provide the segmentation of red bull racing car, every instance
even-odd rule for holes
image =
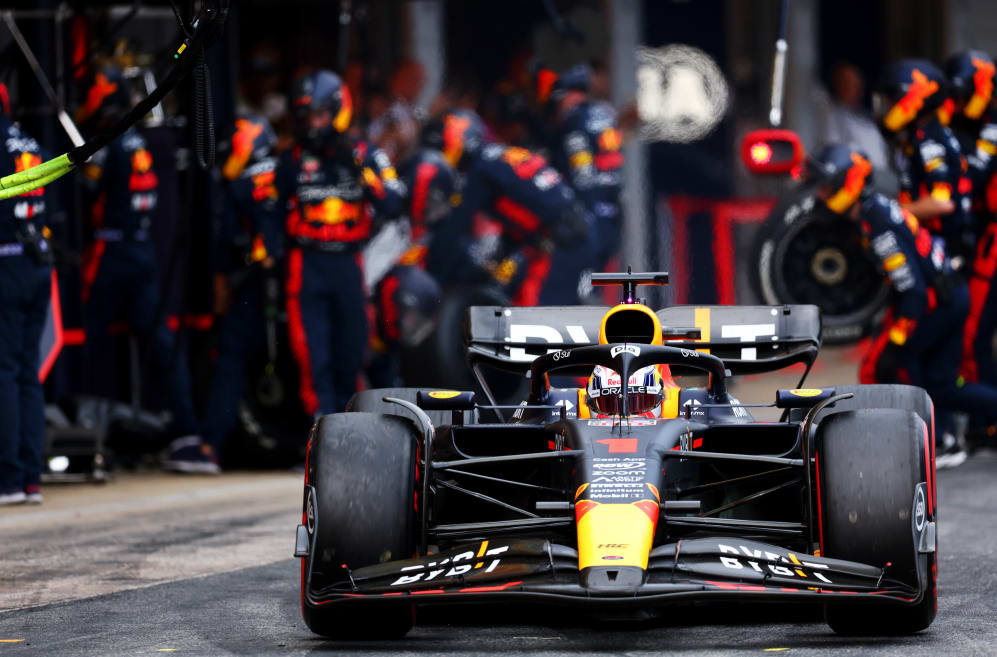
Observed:
[[[668,274],[594,274],[594,284],[622,286],[624,300],[614,308],[578,307],[542,308],[471,307],[466,320],[467,357],[481,388],[476,392],[407,389],[367,390],[354,397],[348,412],[321,417],[313,427],[307,458],[302,523],[298,528],[295,555],[301,558],[301,605],[306,624],[317,634],[339,638],[401,636],[411,628],[416,606],[473,602],[532,602],[601,611],[645,613],[658,606],[713,600],[812,602],[824,605],[826,621],[844,635],[914,633],[929,626],[937,611],[937,552],[932,403],[923,389],[896,385],[777,390],[770,406],[782,409],[779,422],[760,422],[726,390],[730,376],[771,371],[796,363],[812,366],[820,345],[820,316],[816,306],[669,307],[655,312],[636,298],[637,285],[666,283]],[[487,385],[489,367],[522,373],[528,381],[529,397],[517,406],[499,406]],[[704,374],[703,388],[679,387],[673,375]],[[584,377],[585,385],[557,387]]]

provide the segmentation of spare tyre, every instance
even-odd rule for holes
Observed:
[[[805,184],[791,190],[780,199],[759,232],[754,251],[757,290],[764,303],[771,305],[796,304],[815,304],[821,309],[823,323],[822,338],[827,343],[849,343],[868,335],[877,323],[889,297],[890,288],[873,259],[863,245],[861,233],[857,224],[832,213],[814,199],[813,186]]]

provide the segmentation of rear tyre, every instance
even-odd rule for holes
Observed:
[[[314,427],[307,460],[305,518],[310,534],[312,556],[303,559],[302,582],[302,611],[305,623],[316,634],[337,639],[398,638],[408,632],[414,622],[412,605],[342,607],[337,603],[314,605],[307,600],[305,586],[313,590],[350,580],[344,565],[354,569],[394,560],[409,558],[415,553],[416,516],[414,508],[416,453],[414,442],[416,434],[410,422],[399,417],[356,412],[322,416]],[[313,509],[308,509],[308,487],[314,488]],[[311,582],[306,581],[311,571]]]
[[[817,428],[817,475],[822,555],[877,566],[890,565],[887,575],[913,586],[918,586],[918,560],[927,573],[927,586],[920,602],[912,606],[884,606],[873,609],[866,605],[828,604],[825,608],[825,620],[836,633],[848,635],[897,635],[917,632],[931,625],[937,610],[936,553],[919,554],[913,531],[911,514],[917,485],[928,480],[927,427],[920,417],[910,411],[878,408],[835,413],[823,420]],[[925,509],[925,522],[935,520],[930,509]]]

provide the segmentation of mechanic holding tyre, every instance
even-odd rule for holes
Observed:
[[[617,252],[621,238],[622,222],[619,198],[622,186],[622,136],[617,126],[615,110],[609,104],[592,101],[588,96],[591,72],[586,64],[572,67],[559,75],[547,69],[539,68],[534,77],[538,101],[545,125],[550,131],[546,138],[552,166],[568,181],[578,197],[594,217],[597,248],[592,261],[580,264],[596,271],[605,271],[608,260]],[[563,258],[585,257],[585,251],[567,251]]]
[[[223,163],[220,168],[221,200],[213,232],[213,254],[215,314],[220,317],[219,350],[203,422],[204,443],[210,450],[209,461],[187,461],[178,456],[173,459],[176,469],[199,472],[217,472],[216,460],[224,442],[237,423],[239,402],[246,390],[247,369],[250,359],[266,344],[266,322],[276,322],[279,287],[276,263],[281,250],[281,217],[275,180],[277,136],[265,117],[249,115],[237,118],[229,139],[222,143]]]
[[[3,419],[0,431],[0,506],[24,503],[41,503],[40,480],[43,467],[43,450],[45,431],[44,395],[39,377],[40,343],[50,299],[52,262],[51,252],[45,237],[45,191],[41,188],[0,202],[0,415]],[[37,141],[21,131],[10,119],[11,107],[6,85],[0,82],[0,130],[5,146],[0,157],[0,176],[6,176],[42,164],[42,151]]]
[[[299,366],[303,406],[309,414],[325,414],[343,411],[356,389],[369,338],[361,250],[371,235],[375,215],[388,220],[401,214],[403,189],[386,154],[364,142],[354,142],[345,134],[351,122],[352,104],[348,89],[336,74],[323,69],[301,76],[294,82],[291,100],[296,132],[296,144],[279,160],[276,179],[282,205],[286,202],[287,275],[286,296],[291,347]]]
[[[458,247],[470,231],[475,213],[485,211],[503,224],[503,238],[523,249],[528,258],[513,302],[518,305],[571,305],[580,303],[579,287],[586,264],[592,262],[597,245],[593,217],[557,172],[549,166],[544,158],[526,149],[486,142],[484,125],[478,115],[469,110],[452,110],[430,123],[425,130],[426,142],[437,149],[464,178],[460,202],[436,230],[429,249],[428,270],[442,286],[459,282],[467,271],[466,249]],[[557,251],[574,252],[570,258],[557,257]]]
[[[169,394],[175,439],[170,443],[170,456],[164,465],[178,469],[177,462],[200,463],[209,469],[212,461],[209,451],[202,441],[192,399],[189,371],[185,355],[178,351],[176,340],[163,318],[156,250],[151,238],[152,223],[158,201],[159,183],[145,137],[133,126],[93,156],[83,166],[83,195],[91,226],[93,239],[84,256],[83,274],[87,352],[90,364],[91,390],[106,398],[113,397],[113,382],[106,380],[109,368],[100,366],[110,358],[113,348],[109,326],[120,318],[126,319],[147,353],[158,379],[165,382]],[[84,103],[77,112],[77,119],[85,131],[95,135],[109,129],[132,105],[125,78],[117,67],[105,66],[95,72]]]
[[[997,223],[993,220],[997,212],[997,113],[993,101],[993,89],[995,81],[995,65],[990,56],[980,51],[968,51],[951,56],[945,66],[950,85],[951,95],[942,118],[951,118],[950,126],[960,143],[968,165],[968,174],[973,186],[973,211],[977,241],[976,251],[968,272],[970,307],[963,333],[963,347],[960,373],[966,381],[997,385],[997,365],[994,358],[992,342],[997,325],[997,287],[992,284],[997,265]]]
[[[857,221],[875,257],[888,277],[895,294],[895,301],[889,310],[882,330],[862,360],[859,379],[863,383],[902,383],[924,387],[938,406],[936,456],[938,468],[957,465],[967,458],[965,452],[956,442],[952,413],[958,411],[984,416],[997,410],[997,389],[983,384],[959,384],[958,366],[961,347],[961,329],[968,308],[968,293],[965,285],[952,271],[941,240],[922,227],[915,216],[897,202],[869,188],[872,167],[865,155],[849,146],[832,145],[823,148],[808,161],[807,176],[817,186],[817,197],[833,212]]]

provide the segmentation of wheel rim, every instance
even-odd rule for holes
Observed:
[[[833,216],[825,217],[815,213],[807,217],[800,217],[779,243],[776,250],[777,283],[787,302],[818,305],[827,324],[846,323],[872,314],[885,302],[889,289],[863,245],[862,238],[857,226]]]

